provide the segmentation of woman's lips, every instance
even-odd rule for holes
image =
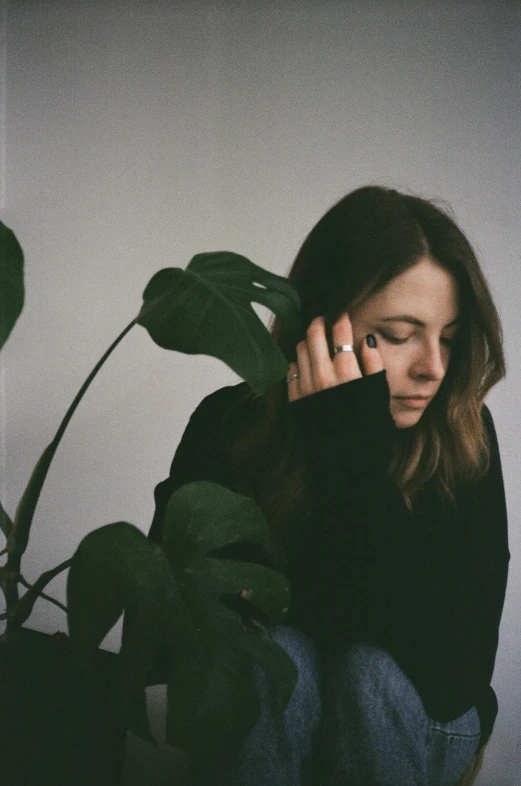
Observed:
[[[426,396],[412,396],[408,397],[404,396],[394,396],[394,399],[398,401],[400,405],[404,406],[408,408],[416,409],[423,408],[427,405],[431,398],[432,397]]]

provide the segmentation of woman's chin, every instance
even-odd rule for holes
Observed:
[[[391,408],[391,414],[397,428],[402,429],[409,428],[417,424],[421,418],[424,410],[418,411],[403,411],[393,412]]]

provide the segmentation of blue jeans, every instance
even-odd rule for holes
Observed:
[[[353,645],[344,653],[319,661],[313,641],[297,631],[282,625],[273,631],[273,636],[295,662],[299,671],[297,686],[285,711],[281,712],[276,696],[268,680],[260,670],[257,677],[261,709],[259,721],[246,737],[239,753],[231,762],[207,765],[200,761],[194,761],[193,786],[225,784],[231,786],[453,786],[468,766],[477,749],[480,738],[480,723],[475,707],[454,721],[443,723],[432,720],[426,715],[416,690],[395,662],[385,651],[364,643]]]

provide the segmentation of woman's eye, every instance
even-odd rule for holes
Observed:
[[[389,334],[383,331],[380,331],[381,336],[387,341],[392,344],[397,344],[395,345],[403,344],[407,341],[409,337],[400,337]]]
[[[451,346],[455,338],[454,336],[452,337],[442,337],[440,338],[440,342],[446,346]]]

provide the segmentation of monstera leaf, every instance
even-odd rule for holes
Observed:
[[[267,548],[267,525],[261,512],[252,501],[212,483],[199,482],[186,485],[173,494],[166,511],[163,546],[150,542],[135,526],[122,522],[105,526],[85,536],[72,560],[68,581],[68,609],[70,637],[81,661],[89,664],[97,647],[125,608],[133,608],[135,615],[121,649],[127,680],[127,716],[132,729],[149,740],[151,736],[146,717],[144,690],[147,677],[160,657],[166,664],[168,692],[167,738],[171,744],[212,755],[237,744],[259,716],[254,679],[254,663],[263,668],[278,689],[282,707],[288,702],[296,681],[296,668],[288,657],[269,636],[268,625],[280,623],[289,604],[289,585],[282,574],[262,565],[224,556],[226,550]]]
[[[296,671],[292,662],[270,637],[263,624],[268,621],[273,625],[281,622],[289,604],[289,586],[283,574],[258,564],[222,557],[223,553],[233,545],[244,544],[244,551],[268,547],[268,530],[263,514],[253,501],[213,483],[199,482],[183,486],[171,497],[165,513],[163,545],[201,644],[199,658],[184,662],[183,669],[172,669],[168,684],[167,738],[173,745],[188,746],[214,754],[222,747],[235,745],[251,726],[258,713],[256,691],[252,676],[252,663],[256,661],[273,680],[279,691],[282,706],[287,703],[296,684]],[[240,614],[223,600],[232,598],[239,599],[243,602]]]
[[[3,346],[22,310],[24,302],[24,289],[23,272],[24,264],[23,253],[19,243],[13,232],[0,221],[0,350]]]
[[[297,333],[299,325],[299,301],[297,293],[287,280],[268,272],[241,256],[229,251],[196,255],[185,270],[171,268],[160,270],[151,280],[144,291],[144,303],[138,315],[123,330],[92,369],[64,416],[53,439],[44,450],[33,471],[16,511],[12,527],[4,515],[0,520],[7,538],[8,566],[7,575],[15,587],[23,555],[27,547],[35,509],[50,466],[67,427],[85,393],[108,358],[135,324],[142,324],[160,346],[185,352],[210,354],[224,361],[259,393],[283,377],[287,369],[287,362],[270,334],[250,304],[256,302],[270,309],[282,319],[286,334]],[[2,336],[4,341],[19,314],[23,301],[23,258],[21,250],[12,232],[0,223],[1,279]],[[12,632],[27,613],[26,608],[22,615],[9,614],[8,627]],[[27,609],[37,594],[25,598]]]
[[[161,347],[190,354],[207,354],[224,361],[259,394],[283,377],[288,365],[284,357],[253,309],[251,303],[255,302],[266,307],[283,320],[287,333],[296,335],[299,327],[299,299],[292,285],[285,279],[267,271],[240,255],[230,252],[215,252],[196,255],[184,271],[178,268],[163,269],[154,275],[144,291],[144,303],[137,320],[149,333],[154,341]]]
[[[69,634],[78,663],[88,669],[102,640],[127,608],[137,608],[137,623],[142,635],[134,639],[131,651],[121,653],[126,657],[127,695],[126,715],[139,704],[144,712],[145,702],[140,696],[144,691],[146,676],[153,664],[157,652],[165,641],[169,641],[176,630],[181,637],[191,632],[191,626],[165,556],[160,547],[151,543],[139,529],[127,522],[117,522],[100,528],[88,534],[81,542],[72,559],[67,582],[67,599]],[[130,724],[146,739],[152,739],[145,714],[137,718],[130,719]]]

